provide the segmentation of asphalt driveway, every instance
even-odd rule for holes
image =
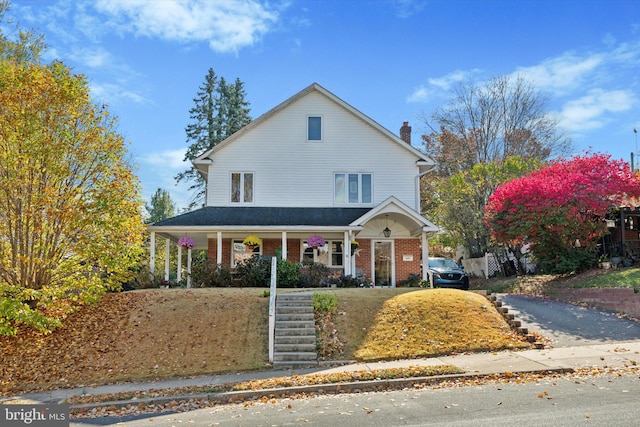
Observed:
[[[497,299],[514,314],[516,319],[521,321],[523,327],[527,327],[530,331],[539,333],[551,340],[552,347],[565,347],[597,344],[640,339],[640,323],[631,320],[620,318],[614,313],[593,308],[589,308],[538,297],[509,294],[498,294]]]

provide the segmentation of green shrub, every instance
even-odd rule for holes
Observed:
[[[329,283],[329,277],[331,273],[330,268],[323,264],[319,263],[303,263],[299,270],[300,284],[304,287],[314,287],[327,286]]]
[[[315,292],[312,296],[312,301],[315,312],[320,313],[333,313],[337,312],[338,304],[338,300],[336,295],[332,293],[324,292]]]
[[[192,262],[191,273],[191,282],[193,287],[230,287],[232,284],[232,277],[230,271],[226,268],[217,264],[215,261],[205,257],[206,258],[197,258]]]
[[[398,282],[397,286],[400,287],[421,287],[421,284],[422,280],[420,275],[416,274],[410,274],[407,279],[402,280]]]
[[[241,287],[269,287],[270,283],[271,260],[267,257],[262,257],[258,255],[253,255],[253,256],[237,264],[236,269],[239,282]]]
[[[593,267],[597,264],[597,255],[592,251],[586,250],[579,248],[574,248],[566,251],[557,250],[553,258],[539,256],[540,271],[546,274],[573,274],[580,273]]]
[[[361,275],[355,276],[348,276],[342,275],[338,277],[329,277],[328,284],[333,285],[339,288],[349,288],[368,287],[372,287],[371,283],[368,279]]]
[[[299,272],[300,270],[300,264],[296,263],[286,260],[278,259],[277,264],[277,286],[283,288],[292,288],[298,286],[300,282]]]

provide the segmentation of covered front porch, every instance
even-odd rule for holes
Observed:
[[[185,278],[190,288],[191,254],[193,250],[206,250],[208,257],[218,265],[233,269],[238,263],[251,256],[275,256],[294,262],[315,262],[324,264],[336,275],[367,277],[375,286],[386,286],[395,287],[397,282],[413,275],[428,281],[428,237],[438,230],[435,226],[393,198],[374,208],[234,208],[220,208],[208,207],[150,225],[151,243],[150,271],[155,272],[157,261],[164,262],[164,279],[168,281],[171,274],[169,260],[172,249],[178,251],[177,279]],[[183,266],[184,249],[176,245],[183,236],[193,240],[193,247],[187,249],[186,262]],[[248,235],[258,236],[262,244],[250,249],[242,243]],[[313,247],[307,243],[311,236],[321,236],[326,245]],[[166,239],[164,254],[156,254],[156,243],[158,239]]]

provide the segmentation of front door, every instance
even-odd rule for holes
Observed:
[[[375,286],[393,286],[393,246],[391,241],[374,241],[374,272],[375,276],[374,278]]]

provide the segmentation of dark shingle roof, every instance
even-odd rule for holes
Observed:
[[[206,207],[155,223],[154,226],[347,226],[370,210],[372,208],[318,208],[274,207]]]

